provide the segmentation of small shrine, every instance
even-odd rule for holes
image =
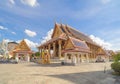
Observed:
[[[30,56],[32,53],[31,49],[29,47],[25,41],[24,38],[15,48],[13,51],[13,52],[15,56],[16,61],[19,61],[17,62],[21,61],[25,61],[29,62],[30,60]]]

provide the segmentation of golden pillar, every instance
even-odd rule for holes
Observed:
[[[58,41],[59,45],[59,58],[61,58],[61,40]]]
[[[41,49],[41,59],[43,56],[43,46]]]
[[[49,61],[51,57],[51,51],[50,53],[51,47],[50,43],[48,46],[48,51]]]
[[[38,48],[40,49],[39,54],[40,52],[40,59],[42,56],[42,48]]]
[[[86,54],[88,64],[90,62],[89,57],[89,56],[90,55]]]
[[[55,53],[56,49],[55,51],[55,41],[53,44],[53,56],[54,58],[56,54]]]
[[[51,45],[49,43],[48,48],[48,52],[51,58],[51,54],[50,51]]]

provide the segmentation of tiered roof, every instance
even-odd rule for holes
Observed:
[[[82,41],[78,39],[71,37],[69,37],[69,40],[68,38],[67,42],[65,46],[65,50],[62,51],[65,52],[84,52],[91,53],[89,48],[85,42],[86,41]],[[72,46],[68,45],[71,43]],[[71,47],[68,47],[69,46]]]
[[[74,46],[74,51],[75,49],[79,51],[79,50],[82,51],[82,50],[86,52],[89,52],[90,51],[89,48],[86,43],[88,43],[98,47],[101,47],[99,46],[94,42],[92,41],[94,40],[90,40],[92,39],[88,36],[78,31],[67,25],[61,24],[57,24],[56,22],[53,33],[50,40],[49,40],[45,43],[44,43],[38,47],[41,47],[47,45],[48,45],[48,44],[60,39],[65,40],[67,40],[69,38],[71,42],[72,42]]]
[[[56,28],[56,26],[61,29],[62,32],[69,36],[73,37],[77,39],[79,39],[88,43],[92,44],[96,46],[100,46],[98,45],[94,42],[93,41],[90,37],[84,34],[77,30],[76,30],[73,28],[67,25],[61,24],[57,24],[56,22],[55,26]],[[52,38],[54,34],[55,33],[53,33]]]
[[[15,47],[16,48],[12,51],[17,52],[31,52],[31,50],[27,44],[24,39]]]

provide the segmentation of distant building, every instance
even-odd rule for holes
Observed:
[[[48,51],[50,55],[49,59],[53,59],[55,58],[59,59],[63,58],[68,61],[68,60],[73,63],[88,62],[95,62],[97,57],[100,53],[103,54],[105,53],[101,51],[101,50],[105,51],[103,49],[89,38],[90,37],[78,31],[67,25],[62,24],[58,24],[56,23],[54,27],[54,32],[53,30],[52,38],[48,41],[40,45],[38,48],[41,53],[45,51],[45,50],[49,50]],[[53,53],[50,52],[52,49]],[[43,55],[42,53],[41,55]]]
[[[113,61],[114,59],[115,52],[112,50],[105,50],[108,57],[109,61]]]
[[[18,46],[18,43],[14,42],[8,42],[7,47],[7,49],[9,53],[9,58],[13,57],[14,54],[13,51],[16,46]]]
[[[100,48],[96,58],[96,62],[103,62],[108,61],[109,57],[107,55],[106,51],[104,49]]]
[[[9,52],[13,51],[14,49],[18,44],[17,42],[8,42],[7,49]]]

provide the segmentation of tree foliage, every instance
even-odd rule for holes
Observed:
[[[114,60],[115,62],[119,62],[120,60],[120,53],[114,55]]]
[[[35,55],[36,56],[40,56],[40,52],[36,52]]]
[[[120,75],[120,62],[115,62],[111,64],[111,68],[113,69],[116,74]]]
[[[116,54],[114,56],[114,63],[111,64],[111,68],[113,69],[116,74],[120,75],[120,53]]]

